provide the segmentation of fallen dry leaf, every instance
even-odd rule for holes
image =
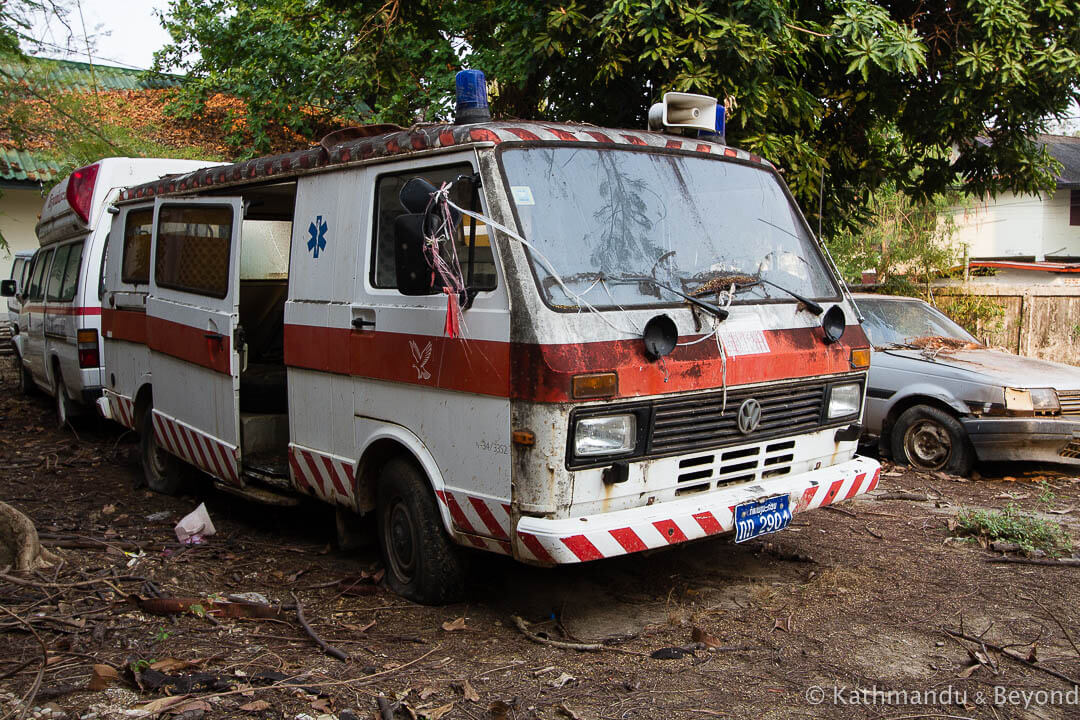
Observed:
[[[328,698],[319,698],[311,702],[311,708],[317,711],[321,714],[330,714],[333,712],[332,707],[332,701]]]
[[[150,664],[150,669],[166,673],[174,672],[174,671],[198,666],[205,663],[205,659],[200,659],[188,661],[171,658],[166,658]]]
[[[491,720],[508,720],[508,714],[512,707],[507,703],[500,700],[496,700],[491,703],[488,708],[491,713]]]
[[[563,672],[560,676],[551,682],[551,686],[557,688],[561,688],[569,684],[576,682],[576,678],[569,673]]]
[[[439,689],[433,686],[427,686],[419,691],[418,695],[421,700],[426,700],[433,695],[437,694],[439,691]]]
[[[467,679],[462,684],[462,691],[465,700],[472,702],[479,702],[480,696]]]
[[[193,698],[186,701],[170,707],[166,709],[166,713],[172,715],[178,715],[193,711],[209,712],[212,708],[207,702],[197,698]]]
[[[465,617],[460,617],[451,621],[447,621],[442,624],[442,629],[449,632],[454,631],[466,630],[466,621]]]
[[[694,626],[692,630],[692,641],[702,643],[708,647],[716,648],[722,646],[721,642],[718,638],[699,627]]]
[[[103,690],[111,686],[114,681],[118,680],[119,676],[117,670],[109,665],[99,664],[95,664],[92,668],[92,675],[88,684],[88,689],[92,691]]]
[[[271,707],[270,703],[264,700],[256,700],[239,706],[240,710],[248,712],[258,712],[266,710]]]
[[[170,709],[183,704],[190,700],[188,695],[175,696],[165,697],[154,700],[143,705],[136,706],[136,709],[141,710],[149,714],[159,714],[170,710]]]
[[[452,702],[434,709],[421,711],[421,716],[429,720],[438,720],[449,713],[454,708],[454,703]]]
[[[584,720],[583,716],[571,709],[564,703],[557,708],[558,713],[572,720]]]

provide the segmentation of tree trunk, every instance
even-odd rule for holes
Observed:
[[[0,501],[0,569],[10,567],[11,570],[23,572],[51,566],[60,561],[58,556],[46,549],[41,547],[36,529],[32,521],[25,515],[6,503]]]

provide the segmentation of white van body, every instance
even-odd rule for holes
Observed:
[[[105,158],[90,166],[78,169],[51,189],[46,198],[36,232],[41,246],[28,265],[25,285],[19,288],[16,350],[24,379],[55,397],[61,422],[91,403],[100,395],[101,375],[99,350],[101,279],[103,253],[110,227],[106,210],[126,186],[208,166],[204,161],[150,158]]]
[[[754,155],[712,141],[587,126],[516,122],[424,127],[210,169],[125,190],[111,232],[131,249],[108,254],[104,310],[105,385],[101,413],[143,433],[145,475],[152,487],[175,491],[170,456],[196,466],[236,494],[309,494],[353,513],[375,512],[390,587],[423,602],[452,598],[453,545],[492,551],[540,565],[589,561],[736,531],[740,541],[785,526],[791,515],[873,490],[879,478],[878,462],[855,455],[869,349],[853,309],[774,167]],[[548,273],[545,252],[561,267],[590,263],[588,251],[564,245],[577,228],[597,223],[578,196],[602,205],[620,181],[649,207],[650,219],[638,237],[677,244],[680,252],[645,249],[646,261],[710,263],[705,251],[763,242],[757,273],[779,257],[791,278],[812,271],[817,312],[841,319],[842,338],[826,339],[821,318],[789,295],[760,285],[728,298],[723,321],[652,287],[607,284],[602,273]],[[457,224],[457,244],[467,240],[476,256],[460,330],[451,329],[448,293],[408,294],[401,290],[404,184],[416,177],[450,185],[455,204],[481,219]],[[686,235],[684,222],[705,223],[740,216],[768,241]],[[662,316],[672,323],[680,342],[665,358],[648,355],[641,329]],[[678,183],[688,168],[725,187],[657,187],[655,178]],[[566,281],[599,308],[551,296]],[[585,158],[594,163],[595,174],[561,174],[561,166]],[[618,432],[625,447],[611,455],[594,454]],[[768,199],[777,233],[755,223]],[[621,256],[640,254],[615,235],[610,238]]]

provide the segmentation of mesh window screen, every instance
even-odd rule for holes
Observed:
[[[159,286],[217,298],[224,298],[228,292],[230,246],[232,234],[232,208],[199,205],[195,206],[163,206],[159,213],[157,246],[155,260],[155,282]]]

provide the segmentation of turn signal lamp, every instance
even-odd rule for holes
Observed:
[[[577,375],[572,378],[571,385],[571,394],[573,399],[592,399],[615,396],[617,389],[617,373],[594,373]]]
[[[850,360],[852,368],[863,369],[870,367],[870,352],[869,348],[860,348],[851,350]]]
[[[69,205],[84,223],[89,223],[93,194],[100,167],[97,163],[77,169],[70,175],[66,189],[66,199]]]

